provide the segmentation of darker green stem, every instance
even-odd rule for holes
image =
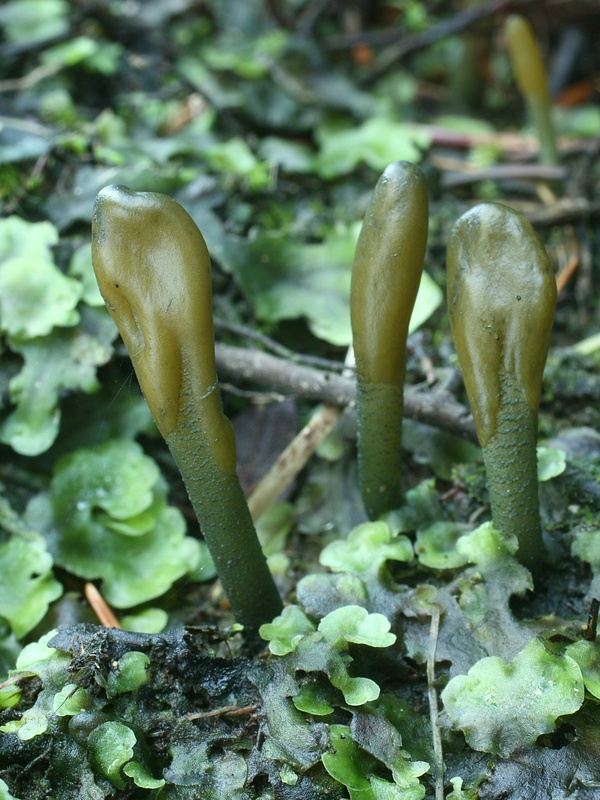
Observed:
[[[228,474],[215,459],[213,447],[209,446],[201,415],[184,413],[180,417],[179,424],[166,440],[183,478],[187,491],[215,565],[218,574],[237,621],[249,629],[256,630],[260,625],[281,613],[282,603],[261,548],[240,483],[235,472]],[[195,412],[201,403],[195,403]]]
[[[359,441],[358,456],[359,481],[364,505],[370,519],[376,519],[389,510],[399,507],[402,503],[401,480],[401,456],[403,404],[403,385],[387,383],[366,384],[359,380],[357,386],[358,432]]]
[[[503,533],[516,536],[518,543],[518,560],[534,574],[540,571],[544,557],[544,553],[539,508],[536,446],[537,432],[537,414],[530,408],[513,376],[503,374],[500,379],[500,399],[495,434],[491,436],[484,449],[484,456],[488,481],[494,526]]]

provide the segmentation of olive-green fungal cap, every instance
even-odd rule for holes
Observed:
[[[517,84],[524,95],[534,95],[549,103],[549,94],[547,76],[547,72],[540,49],[530,24],[524,17],[515,14],[508,17],[505,24],[505,36]]]
[[[529,222],[516,211],[498,203],[485,203],[475,207],[461,217],[454,226],[449,243],[447,258],[449,315],[454,340],[481,445],[485,446],[496,431],[502,375],[513,375],[527,405],[537,414],[543,376],[556,304],[556,282],[547,253]]]
[[[410,319],[420,284],[428,232],[428,196],[425,176],[417,165],[403,160],[389,165],[382,174],[374,190],[363,224],[357,245],[352,275],[351,300],[351,313],[354,348],[358,372],[361,380],[367,383],[401,383],[404,378],[406,341]]]
[[[176,424],[186,348],[198,352],[198,343],[205,335],[214,340],[212,317],[209,255],[203,238],[194,222],[181,206],[170,198],[156,193],[139,193],[120,186],[109,186],[100,192],[95,202],[92,227],[94,267],[100,290],[128,349],[142,389],[163,436],[167,437]],[[201,350],[200,392],[206,394],[215,383],[216,371],[213,348]]]

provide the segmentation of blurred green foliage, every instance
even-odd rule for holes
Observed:
[[[449,188],[444,182],[453,158],[463,171],[496,165],[508,154],[498,131],[523,129],[524,119],[492,17],[482,23],[488,58],[474,76],[479,106],[469,106],[465,87],[450,85],[466,49],[460,31],[400,57],[394,48],[450,19],[444,5],[416,0],[370,4],[359,24],[386,35],[364,51],[334,43],[353,26],[346,3],[318,6],[306,0],[242,3],[235,0],[68,3],[63,0],[8,0],[0,6],[2,119],[0,129],[0,481],[0,706],[19,745],[59,733],[69,745],[48,775],[76,766],[82,795],[126,791],[167,798],[241,796],[257,733],[248,718],[214,716],[214,739],[198,740],[197,698],[178,710],[167,755],[152,769],[147,754],[161,738],[145,737],[151,718],[139,720],[138,696],[165,683],[137,656],[107,677],[95,653],[72,654],[25,641],[46,631],[71,590],[78,598],[85,580],[96,580],[128,629],[154,632],[197,619],[208,592],[194,585],[189,605],[173,610],[181,584],[215,576],[205,548],[177,508],[185,503],[167,454],[162,450],[92,276],[89,241],[92,202],[107,183],[169,193],[187,208],[204,234],[213,258],[214,302],[219,318],[260,331],[297,350],[343,362],[349,342],[348,287],[355,238],[375,181],[386,163],[403,157],[423,163],[433,201],[426,271],[411,328],[409,382],[454,385],[455,367],[441,303],[445,280],[443,256],[447,231],[460,212],[482,193],[528,205],[536,199],[527,187],[492,180]],[[405,436],[409,474],[405,506],[364,527],[355,487],[353,439],[342,424],[335,446],[309,464],[268,548],[292,602],[268,630],[274,670],[259,699],[267,780],[307,796],[405,800],[434,792],[427,674],[433,661],[437,689],[450,680],[442,734],[455,800],[472,800],[484,780],[490,796],[520,797],[523,769],[558,786],[566,773],[597,784],[597,643],[578,638],[587,603],[600,587],[597,480],[573,498],[569,481],[578,470],[577,456],[552,447],[540,457],[541,476],[555,499],[546,510],[558,552],[547,586],[532,601],[529,576],[514,559],[514,546],[487,525],[475,527],[487,500],[476,447],[438,430],[410,422]],[[569,378],[563,414],[595,420],[597,392],[589,375],[583,387],[568,349],[546,388],[543,425],[549,433],[565,421],[552,419],[550,404]],[[598,332],[598,301],[578,288],[559,308],[559,338],[564,345]],[[558,132],[572,136],[596,135],[599,109],[586,105],[554,110]],[[535,742],[540,731],[561,737],[562,713],[577,734],[557,753]],[[593,156],[568,156],[591,186],[597,185]],[[42,683],[27,696],[28,681],[3,680],[14,666]],[[527,741],[512,778],[504,778],[517,761],[496,757]],[[594,253],[595,233],[586,218],[576,232]],[[322,763],[333,778],[306,789],[306,783]],[[536,681],[547,672],[557,676],[556,686],[536,695]],[[473,774],[482,757],[466,746],[461,732],[486,758],[485,775]],[[557,650],[536,633],[556,625]],[[12,799],[7,773],[0,771],[0,798]],[[209,621],[228,619],[211,595]],[[245,398],[224,396],[233,412],[247,405]],[[432,620],[437,613],[441,622],[432,656]],[[501,698],[492,710],[482,699],[491,691]],[[77,601],[69,606],[78,620],[85,617]],[[590,474],[597,472],[598,454],[590,453]]]

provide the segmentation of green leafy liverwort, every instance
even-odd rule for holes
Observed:
[[[100,290],[129,352],[138,380],[155,420],[178,465],[228,599],[239,622],[253,629],[281,612],[281,600],[267,566],[236,473],[236,449],[232,425],[223,413],[216,373],[211,295],[210,257],[200,231],[185,210],[169,197],[154,193],[137,193],[123,187],[111,186],[101,191],[96,200],[93,219],[93,262]]]
[[[575,659],[570,657],[568,647],[563,654],[550,652],[539,639],[534,638],[507,665],[497,656],[481,659],[472,666],[467,675],[458,675],[450,680],[441,695],[447,714],[454,725],[462,730],[470,746],[477,750],[494,753],[508,759],[518,748],[533,745],[541,734],[553,731],[559,717],[571,715],[578,711],[584,701],[584,682],[581,671]]]
[[[483,203],[464,214],[455,225],[447,248],[448,300],[451,329],[486,466],[494,526],[500,531],[518,538],[518,560],[533,572],[539,571],[544,553],[539,509],[536,452],[537,424],[542,380],[556,304],[556,282],[548,256],[531,225],[518,213],[501,204]]]
[[[359,478],[363,500],[369,519],[375,519],[401,504],[401,459],[403,388],[406,366],[406,343],[410,319],[420,283],[428,231],[428,198],[425,178],[420,168],[412,163],[399,161],[390,164],[379,179],[370,202],[357,245],[352,275],[351,298],[351,319],[357,374],[357,403],[359,434],[358,451]]]

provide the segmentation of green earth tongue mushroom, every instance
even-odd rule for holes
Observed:
[[[166,441],[181,472],[192,503],[236,619],[251,630],[281,613],[282,603],[267,566],[236,473],[236,450],[232,426],[223,413],[216,373],[211,295],[210,259],[205,242],[195,223],[179,204],[162,194],[133,192],[123,187],[111,186],[102,190],[95,201],[92,232],[93,264],[100,290],[129,352],[138,380],[158,427]]]
[[[518,213],[500,204],[486,203],[473,208],[458,220],[451,234],[447,256],[449,313],[452,333],[485,462],[494,524],[499,531],[517,536],[519,560],[532,571],[538,571],[544,557],[539,509],[536,450],[538,412],[542,381],[556,304],[556,282],[547,254],[531,225]]]
[[[351,297],[351,318],[357,375],[358,463],[362,498],[369,518],[374,519],[401,504],[401,456],[403,391],[406,363],[406,345],[409,323],[420,283],[428,231],[428,198],[425,178],[419,167],[408,162],[394,162],[387,167],[376,185],[358,240],[352,274]]]
[[[540,144],[540,162],[547,165],[558,165],[559,159],[551,111],[551,104],[546,67],[531,25],[525,18],[518,15],[510,15],[505,22],[505,35],[509,53],[518,86],[524,97],[532,123],[537,131]]]

